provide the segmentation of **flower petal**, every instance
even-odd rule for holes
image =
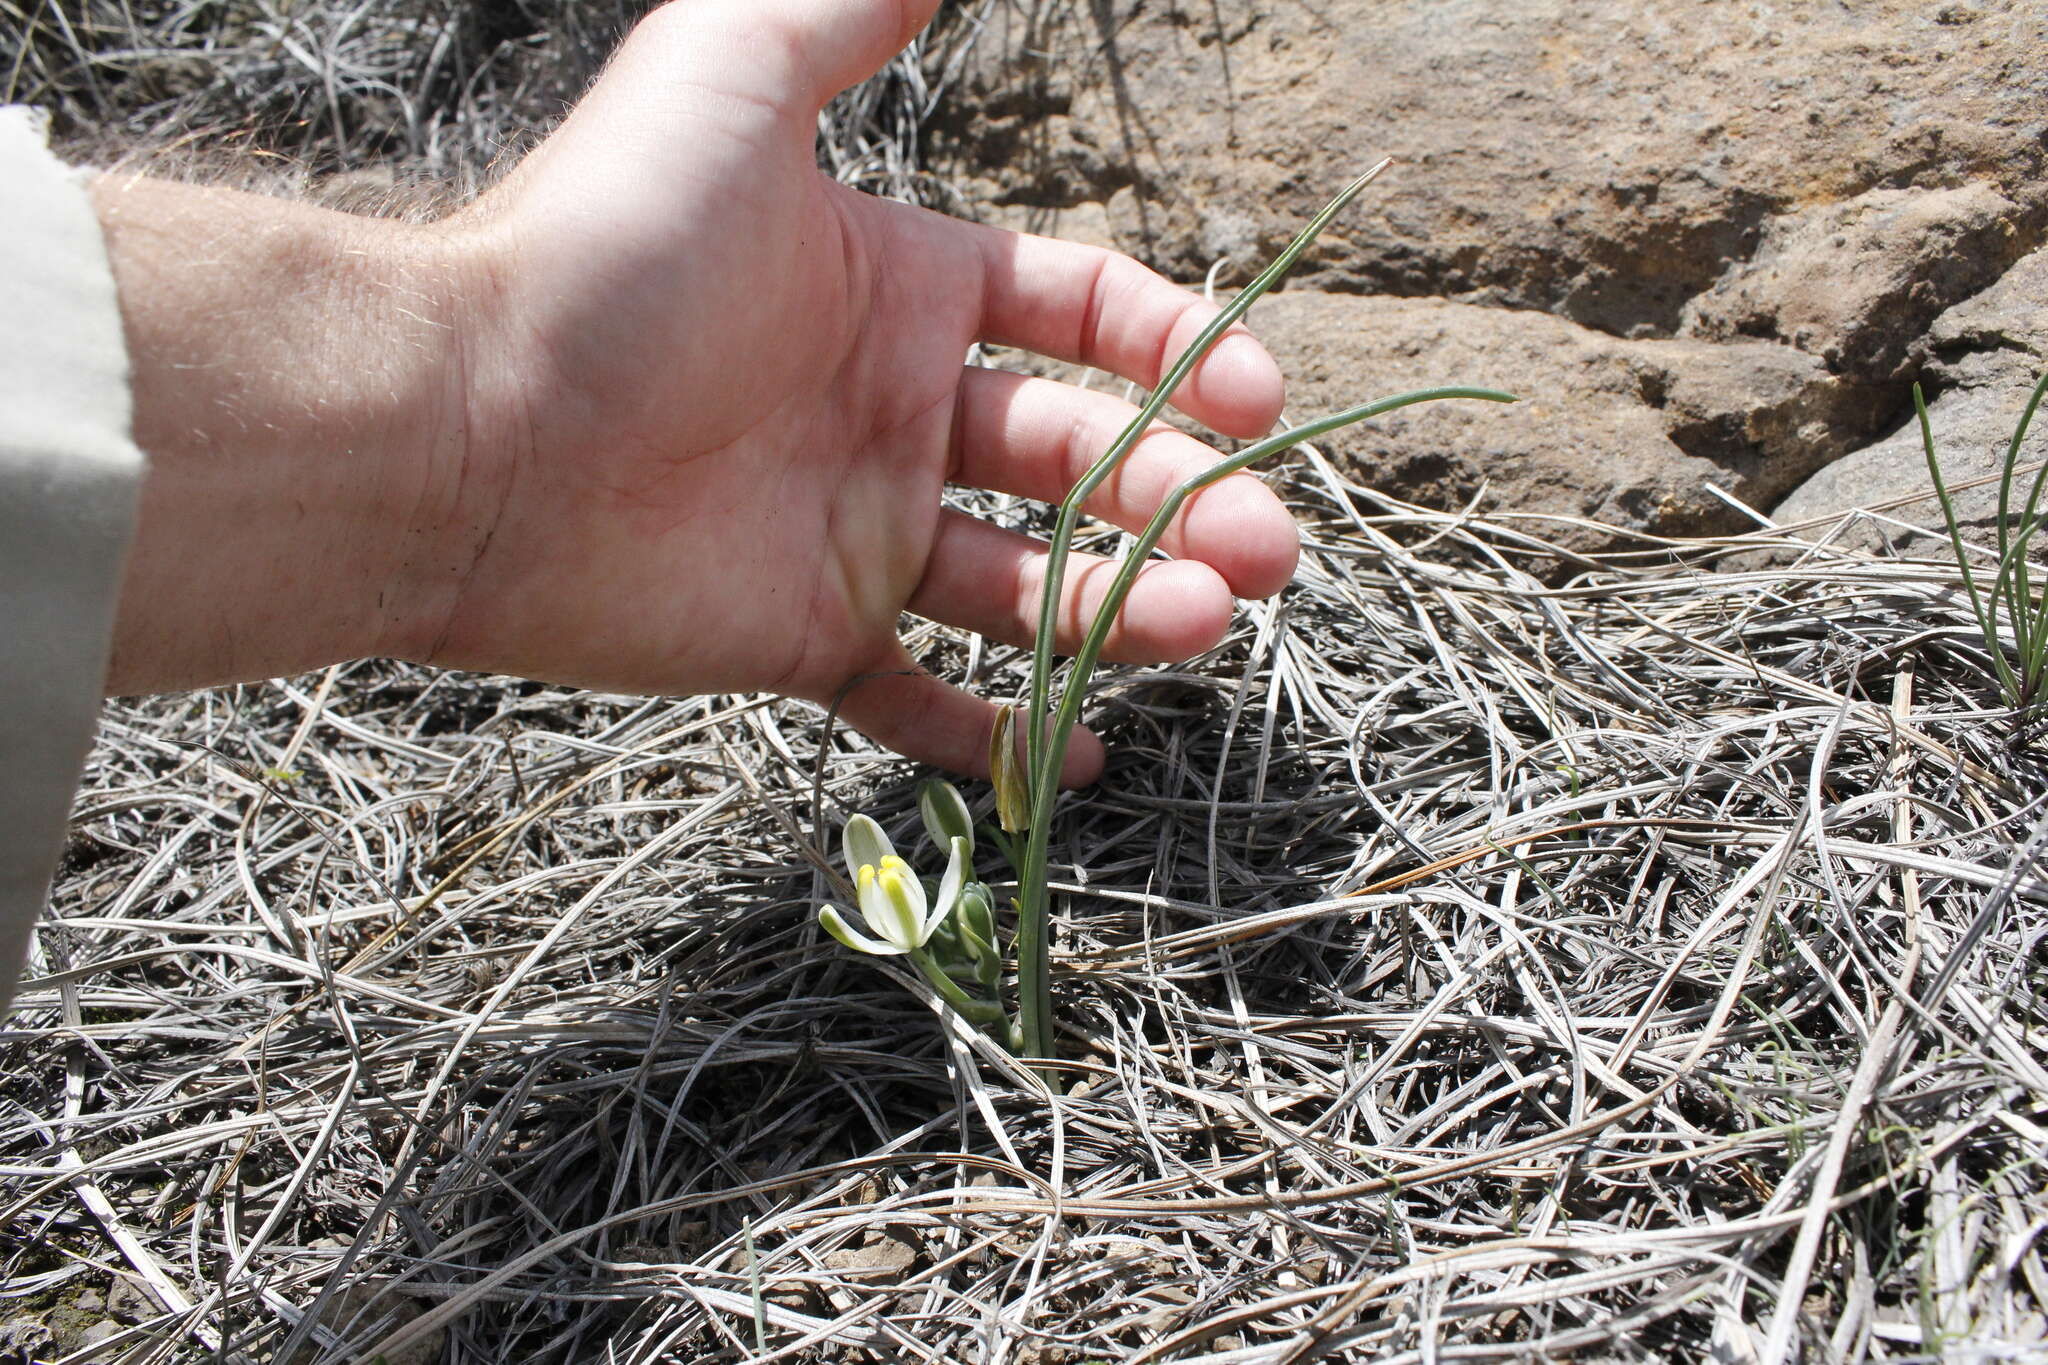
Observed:
[[[950,858],[939,884],[936,900],[925,919],[922,930],[924,938],[928,939],[935,928],[951,914],[958,903],[965,880],[971,847],[965,838],[955,837],[950,840]]]
[[[861,869],[868,866],[879,867],[884,859],[895,855],[892,844],[877,822],[863,814],[855,814],[848,820],[842,833],[842,849],[849,876],[858,881]]]
[[[904,953],[905,949],[871,939],[850,927],[845,921],[836,907],[828,905],[820,908],[819,921],[828,933],[847,948],[869,955],[896,955]]]
[[[857,887],[860,909],[869,927],[886,941],[904,950],[922,946],[926,938],[924,923],[927,906],[926,893],[915,875],[902,859],[891,853],[878,864],[862,867]]]

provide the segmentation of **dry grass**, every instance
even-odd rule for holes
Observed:
[[[913,774],[798,705],[745,697],[643,702],[369,663],[267,687],[119,705],[108,714],[40,960],[6,1040],[5,1228],[17,1298],[141,1269],[168,1302],[106,1360],[350,1359],[428,1341],[448,1360],[913,1359],[1705,1358],[1763,1348],[1778,1304],[1808,1358],[1919,1359],[1975,1343],[1983,1360],[2042,1350],[2044,1174],[2043,757],[2004,728],[1952,567],[1809,554],[1797,568],[1714,575],[1687,564],[1545,583],[1540,524],[1390,506],[1311,459],[1291,476],[1311,548],[1297,587],[1195,666],[1116,676],[1096,705],[1117,743],[1109,778],[1061,816],[1059,976],[1074,1088],[1055,1098],[934,1012],[907,980],[837,951],[813,926],[824,877],[805,857],[855,807],[913,826]],[[1026,661],[925,630],[927,659],[998,694],[1015,689]]]
[[[1092,710],[1115,744],[1109,776],[1059,815],[1056,970],[1072,1084],[1056,1097],[937,1011],[919,985],[821,938],[817,855],[853,808],[910,829],[917,772],[828,725],[814,707],[745,696],[643,701],[369,662],[275,685],[111,705],[22,1006],[0,1034],[0,1359],[94,1361],[1245,1360],[2027,1360],[2048,1350],[2048,1181],[2047,754],[2003,712],[1954,566],[1801,548],[1758,570],[1773,533],[1584,564],[1551,549],[1543,520],[1430,512],[1379,499],[1310,453],[1279,477],[1310,541],[1298,584],[1194,665],[1108,675]],[[404,96],[419,143],[328,143],[334,168],[379,155],[484,177],[518,98],[484,76],[467,96],[369,63],[379,23],[481,7],[368,4],[352,29],[318,6],[75,4],[69,49],[35,0],[0,0],[36,24],[15,84],[129,131],[174,128],[213,105],[114,115],[91,92],[125,71],[109,16],[296,16]],[[933,199],[913,139],[950,59],[943,48],[841,102],[821,132],[821,156],[845,178]],[[914,640],[932,667],[999,696],[1020,689],[1026,658],[921,626]],[[465,46],[465,70],[588,70],[552,37],[495,57]],[[278,105],[316,126],[319,83],[280,59]],[[962,505],[1022,526],[1036,510],[985,498]],[[208,67],[231,110],[240,49]]]
[[[0,16],[19,30],[18,55],[6,79],[5,98],[50,109],[57,138],[76,154],[104,159],[141,149],[195,148],[217,165],[231,151],[248,167],[315,176],[391,163],[415,176],[477,183],[506,151],[516,152],[586,86],[631,18],[648,6],[638,0],[523,0],[482,6],[457,0],[354,0],[326,5],[265,0],[0,0]]]
[[[0,102],[35,104],[51,113],[53,138],[73,159],[101,163],[147,155],[158,171],[189,161],[207,178],[341,198],[352,208],[443,205],[470,197],[533,145],[589,85],[626,29],[655,0],[213,0],[0,0]],[[983,1],[951,9],[946,23],[874,79],[837,99],[820,121],[819,162],[846,184],[916,202],[948,202],[947,187],[919,167],[918,132],[976,35]]]

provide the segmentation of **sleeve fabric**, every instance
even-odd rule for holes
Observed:
[[[0,107],[0,1027],[4,1019],[61,851],[71,804],[91,742],[102,694],[124,554],[133,530],[144,460],[131,438],[131,402],[126,348],[113,276],[84,173],[66,167],[47,149],[40,117],[24,107]]]

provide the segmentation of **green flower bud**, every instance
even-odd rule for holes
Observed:
[[[992,895],[988,887],[981,882],[970,882],[963,888],[954,919],[964,933],[987,948],[992,954],[996,936],[993,916]]]
[[[944,781],[934,779],[921,782],[918,792],[920,814],[931,842],[943,853],[950,854],[952,839],[965,839],[969,858],[974,854],[974,835],[973,822],[964,799],[956,788]]]

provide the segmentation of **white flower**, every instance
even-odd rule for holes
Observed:
[[[949,860],[935,900],[929,900],[923,886],[909,865],[895,853],[886,835],[871,818],[857,814],[850,819],[843,835],[843,851],[855,882],[859,911],[867,926],[879,938],[871,938],[851,927],[836,906],[821,907],[820,922],[837,941],[858,952],[880,955],[900,955],[923,947],[935,929],[957,907],[965,881],[968,849],[965,839],[952,838]]]

